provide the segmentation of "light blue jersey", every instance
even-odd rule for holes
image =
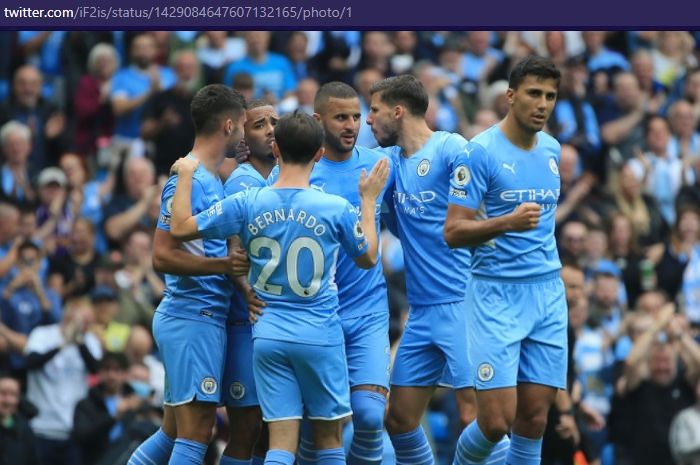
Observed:
[[[229,300],[233,287],[228,277],[224,274],[201,276],[179,276],[166,274],[164,295],[157,311],[171,316],[209,322],[222,326],[225,324],[229,306]],[[223,185],[218,177],[199,164],[193,176],[191,201],[193,214],[205,211],[214,203],[224,198]],[[228,253],[226,239],[197,239],[183,243],[184,249],[193,255],[211,257],[226,257]],[[157,227],[169,233],[172,208],[172,199],[175,192],[177,176],[171,176],[164,187],[161,198],[161,209]]]
[[[253,187],[262,187],[266,185],[266,181],[254,167],[250,163],[245,163],[240,165],[233,171],[224,184],[224,192],[226,197],[230,196]],[[229,315],[229,323],[237,322],[238,323],[248,321],[248,313],[246,301],[235,288],[231,297]]]
[[[518,148],[509,141],[498,126],[493,126],[470,141],[468,150],[460,157],[458,169],[452,177],[449,202],[475,210],[482,208],[486,218],[498,217],[511,213],[520,203],[533,202],[541,205],[541,216],[538,226],[531,230],[520,232],[507,232],[474,249],[472,269],[473,274],[484,277],[515,279],[540,276],[557,271],[561,266],[554,236],[555,212],[560,192],[560,180],[558,166],[560,155],[560,145],[554,138],[543,132],[537,133],[537,146],[530,151]]]
[[[344,251],[339,250],[335,279],[338,288],[339,314],[343,320],[388,311],[387,292],[381,262],[371,269],[360,269]],[[382,152],[366,148],[355,146],[349,159],[341,162],[336,162],[323,157],[315,164],[310,177],[310,184],[319,191],[340,196],[348,201],[354,207],[357,214],[361,214],[360,196],[358,185],[362,169],[369,173],[378,160],[386,157]],[[379,235],[381,206],[386,186],[392,185],[391,176],[377,199],[375,212],[376,216],[376,230]],[[279,168],[275,166],[267,181],[270,186],[275,182],[279,173]]]
[[[365,254],[368,245],[354,207],[340,197],[319,192],[314,189],[278,188],[265,187],[249,189],[227,198],[196,216],[198,231],[205,238],[223,238],[238,235],[247,249],[251,263],[249,278],[256,292],[267,305],[263,314],[254,326],[253,338],[329,346],[343,344],[343,335],[337,311],[338,306],[337,287],[333,280],[339,245],[353,258]]]
[[[393,201],[400,240],[404,251],[406,270],[406,284],[409,303],[413,305],[434,305],[462,301],[465,295],[470,266],[470,252],[465,249],[450,249],[444,239],[443,229],[448,206],[449,178],[456,176],[457,163],[465,153],[467,141],[459,135],[443,132],[435,132],[421,149],[409,157],[404,157],[399,146],[391,149],[394,170]]]

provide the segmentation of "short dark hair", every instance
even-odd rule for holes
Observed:
[[[39,246],[34,242],[33,241],[28,239],[21,242],[17,250],[19,254],[25,250],[33,250],[40,254],[41,250]]]
[[[275,141],[280,150],[282,159],[286,163],[304,165],[309,163],[321,147],[323,143],[325,135],[322,126],[310,115],[297,111],[293,113],[285,116],[280,119],[275,127],[274,133]]]
[[[191,115],[194,125],[196,134],[201,135],[211,135],[217,130],[220,123],[223,118],[239,118],[246,109],[245,101],[241,94],[232,88],[219,84],[213,84],[204,87],[197,92],[194,97],[191,104]]]
[[[370,89],[370,94],[381,93],[381,101],[391,106],[399,104],[405,106],[412,115],[421,117],[425,115],[429,103],[429,99],[426,91],[418,79],[411,75],[401,75],[384,79],[374,84]]]
[[[267,101],[263,99],[253,99],[247,103],[246,108],[248,110],[253,110],[251,109],[267,106],[272,106],[272,104]]]
[[[356,90],[347,84],[339,81],[332,81],[321,86],[316,94],[314,102],[314,111],[317,113],[321,113],[325,108],[325,106],[330,98],[347,99],[360,98]]]
[[[529,55],[518,62],[512,70],[509,77],[509,87],[516,90],[526,77],[530,75],[542,80],[547,79],[555,79],[558,88],[561,76],[561,73],[551,59],[535,55]]]
[[[125,371],[129,368],[130,364],[128,359],[124,353],[107,351],[103,355],[100,361],[99,365],[101,370],[116,366],[118,368],[123,371]]]

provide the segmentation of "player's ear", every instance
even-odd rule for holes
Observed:
[[[516,91],[516,90],[509,87],[506,91],[506,95],[508,103],[512,105],[513,103],[514,95]]]
[[[276,142],[274,141],[273,140],[271,147],[273,155],[277,160],[279,164],[279,162],[281,158],[281,153],[279,148]]]
[[[401,105],[395,105],[394,107],[394,111],[393,111],[395,119],[399,119],[403,117],[405,113],[405,107],[404,107]]]
[[[318,113],[314,112],[313,115],[313,117],[316,121],[321,122],[321,115]]]
[[[234,127],[233,121],[230,119],[226,119],[224,123],[224,132],[226,136],[230,136],[233,131]]]
[[[318,162],[324,154],[325,152],[325,147],[321,146],[319,149],[316,153],[314,157],[314,162]]]

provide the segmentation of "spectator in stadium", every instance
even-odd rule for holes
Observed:
[[[72,436],[79,446],[82,460],[81,465],[97,465],[103,457],[111,453],[113,449],[120,447],[119,439],[129,434],[129,430],[138,413],[149,406],[148,399],[143,397],[136,392],[127,381],[127,375],[130,367],[129,361],[123,353],[105,352],[100,362],[99,375],[100,382],[89,390],[86,397],[79,401],[75,407]]]
[[[659,31],[655,46],[651,51],[652,58],[654,63],[654,78],[669,89],[673,85],[677,78],[682,77],[685,73],[687,67],[692,67],[697,65],[697,61],[691,52],[695,45],[694,40],[688,32],[684,31]]]
[[[129,325],[141,324],[146,327],[150,327],[155,307],[162,297],[164,289],[164,283],[161,277],[154,271],[152,261],[152,238],[151,233],[140,229],[136,229],[127,235],[124,247],[124,261],[122,266],[115,274],[116,283],[119,288],[120,298],[120,308],[114,320]]]
[[[92,291],[90,295],[94,311],[94,319],[89,330],[99,338],[105,351],[121,353],[125,351],[131,330],[131,326],[126,324],[114,321],[114,318],[117,314],[119,310],[119,301],[117,293],[111,288],[107,286],[97,286]]]
[[[674,313],[675,308],[671,303],[663,308],[651,327],[637,338],[626,360],[624,373],[618,385],[618,396],[611,415],[622,425],[634,425],[633,429],[618,436],[616,447],[617,463],[621,465],[673,465],[668,439],[671,420],[678,412],[694,403],[693,380],[700,371],[700,346],[690,335],[683,317]]]
[[[10,273],[16,263],[18,247],[23,240],[19,235],[19,224],[20,214],[18,209],[13,204],[0,202],[0,287],[5,287],[12,277]]]
[[[99,360],[102,355],[101,345],[97,337],[87,330],[92,318],[92,309],[87,298],[77,298],[66,301],[61,322],[53,325],[37,327],[30,333],[25,350],[28,373],[27,399],[39,408],[39,413],[30,423],[37,437],[37,444],[41,465],[80,465],[79,449],[70,437],[73,427],[73,413],[76,403],[85,396],[88,390],[88,374],[97,373]]]
[[[31,242],[27,241],[19,245],[16,272],[14,276],[2,291],[0,302],[0,335],[6,339],[13,354],[10,359],[11,367],[17,374],[24,374],[25,364],[22,355],[26,345],[27,337],[33,329],[39,326],[57,323],[61,317],[61,301],[59,296],[54,292],[46,287],[40,275],[40,267],[42,256],[41,251],[38,246]]]
[[[30,128],[24,124],[16,121],[11,121],[4,124],[0,129],[0,146],[3,156],[3,161],[1,170],[2,178],[2,186],[1,196],[14,202],[29,203],[35,201],[35,192],[33,187],[28,163],[31,150],[32,137]]]
[[[246,48],[245,41],[241,38],[237,36],[229,36],[228,31],[205,31],[203,34],[203,39],[197,51],[198,58],[202,64],[206,84],[222,83],[224,78],[224,71],[229,64],[235,61],[242,59],[246,54]]]
[[[383,31],[369,31],[364,33],[362,40],[362,54],[358,65],[358,69],[372,68],[377,70],[385,76],[392,76],[392,71],[390,64],[390,60],[394,52],[394,47],[387,32]]]
[[[698,117],[694,113],[693,108],[690,102],[684,99],[680,99],[671,104],[668,109],[668,118],[673,136],[669,144],[668,152],[670,156],[678,158],[682,160],[686,163],[696,160],[700,157],[700,134],[697,130],[698,122]],[[698,177],[698,173],[695,173],[695,177]]]
[[[588,228],[586,224],[580,221],[571,221],[564,224],[561,230],[559,243],[560,253],[562,260],[574,262],[579,266],[583,265],[585,250],[585,240],[588,232]]]
[[[68,189],[66,177],[62,170],[56,167],[50,167],[42,169],[37,181],[39,203],[36,211],[38,229],[35,236],[41,241],[49,256],[63,256],[66,252],[66,248],[76,215],[77,205],[68,203]]]
[[[143,110],[148,99],[161,90],[168,90],[175,82],[175,75],[172,69],[156,64],[156,45],[154,37],[148,33],[143,33],[133,39],[131,45],[131,66],[119,70],[113,77],[110,96],[112,109],[116,119],[115,132],[115,141],[123,146],[131,155],[143,155],[144,149],[138,140],[140,133],[140,127]]]
[[[675,301],[683,286],[684,273],[695,248],[698,244],[698,216],[697,207],[687,206],[680,208],[677,214],[677,219],[669,238],[664,243],[655,245],[648,250],[647,257],[654,263],[658,287],[664,291],[672,301]]]
[[[660,104],[661,107],[665,106],[668,89],[662,84],[655,79],[654,64],[651,52],[647,49],[641,48],[634,53],[631,58],[631,71],[636,77],[640,85],[641,90],[647,100],[657,100],[654,105]]]
[[[689,69],[683,80],[679,98],[682,98],[689,101],[693,108],[693,113],[696,119],[696,121],[700,119],[700,67]]]
[[[19,380],[4,374],[0,373],[0,465],[39,465],[35,437],[24,414],[19,410],[21,393]]]
[[[591,289],[589,316],[589,322],[591,326],[596,328],[601,327],[603,330],[607,347],[612,346],[619,336],[621,328],[622,321],[625,315],[624,307],[621,306],[619,296],[620,282],[617,275],[608,271],[599,271],[593,277]]]
[[[17,69],[14,76],[12,98],[0,107],[0,126],[10,120],[15,120],[27,125],[31,130],[31,140],[28,164],[29,175],[33,177],[48,163],[53,163],[57,162],[57,156],[66,144],[64,133],[66,125],[66,117],[56,106],[43,99],[41,94],[43,79],[40,71],[32,65],[24,65]]]
[[[372,68],[367,68],[356,73],[354,81],[354,86],[360,97],[361,115],[362,121],[357,140],[358,145],[369,148],[374,148],[378,145],[369,125],[366,122],[369,111],[369,106],[371,99],[369,91],[373,84],[379,81],[385,77],[379,70]]]
[[[274,104],[293,93],[297,86],[297,81],[289,59],[282,55],[269,51],[270,31],[246,31],[244,35],[246,42],[247,55],[243,58],[230,64],[227,68],[224,79],[224,84],[231,85],[236,75],[243,72],[250,74],[254,82],[254,98],[263,98]]]
[[[668,227],[664,221],[657,203],[652,197],[642,192],[643,172],[637,168],[638,164],[626,163],[615,173],[615,179],[611,182],[610,195],[605,201],[604,209],[608,212],[607,217],[614,212],[619,212],[630,218],[638,235],[640,246],[645,247],[661,242],[667,233]]]
[[[74,103],[75,117],[75,134],[74,145],[77,153],[83,158],[96,156],[98,148],[98,140],[102,145],[107,142],[99,140],[111,138],[114,131],[115,122],[110,100],[114,75],[119,68],[120,60],[117,51],[111,44],[99,43],[90,50],[87,63],[88,73],[81,76],[75,91]]]
[[[643,285],[650,286],[646,283],[642,283],[641,269],[640,265],[643,258],[641,254],[636,231],[632,222],[627,216],[616,212],[612,217],[608,219],[608,249],[607,254],[620,270],[622,275],[622,280],[624,284],[627,297],[628,308],[635,308],[635,304],[638,296],[644,288]]]
[[[289,36],[287,40],[286,50],[286,56],[290,61],[296,80],[300,81],[307,78],[317,78],[317,73],[313,66],[314,62],[307,52],[309,39],[304,31],[294,31]]]
[[[589,172],[585,172],[581,173],[579,160],[579,153],[573,145],[567,144],[562,144],[559,165],[559,169],[561,184],[559,201],[555,215],[556,224],[560,225],[572,220],[585,220],[589,219],[591,215],[597,216],[585,202],[589,194],[595,183],[595,176]]]
[[[462,76],[467,79],[477,83],[483,81],[490,82],[489,76],[506,57],[502,51],[496,48],[491,46],[491,31],[470,31],[467,33],[466,46],[467,50],[464,54],[462,60]]]
[[[700,464],[700,437],[696,434],[700,429],[700,377],[698,377],[695,384],[695,391],[696,401],[695,405],[688,407],[677,414],[672,421],[670,431],[670,443],[671,451],[677,465],[696,465]]]
[[[300,81],[296,90],[294,96],[286,98],[277,107],[281,115],[297,111],[297,110],[313,116],[314,110],[314,99],[319,88],[319,84],[314,78],[305,78]]]
[[[190,114],[190,104],[195,92],[201,87],[200,64],[194,51],[188,50],[181,50],[174,55],[173,64],[176,80],[172,88],[158,92],[149,99],[144,109],[141,125],[141,136],[144,140],[153,142],[155,146],[155,155],[153,159],[157,175],[168,175],[170,167],[177,158],[188,153],[194,140],[194,127]]]
[[[583,31],[582,38],[585,45],[585,49],[584,56],[590,73],[593,74],[597,72],[602,71],[611,76],[617,72],[622,71],[627,71],[631,68],[628,60],[621,54],[606,47],[605,43],[606,37],[606,32],[602,31]]]
[[[688,263],[684,272],[680,299],[682,303],[682,310],[691,323],[696,327],[700,326],[700,212],[695,205],[695,208],[689,206],[681,210],[680,214],[683,215],[679,220],[679,231],[688,238],[689,243],[692,237],[695,236],[695,241],[689,253]]]
[[[90,292],[95,285],[95,272],[100,258],[95,248],[95,226],[86,218],[80,217],[75,220],[69,238],[65,255],[52,259],[49,281],[54,289],[59,290],[62,298],[74,297],[85,295]]]
[[[486,108],[481,108],[475,113],[472,124],[470,124],[464,134],[465,138],[470,139],[480,133],[499,122],[498,115],[492,109]]]
[[[154,343],[153,338],[148,330],[142,326],[137,325],[132,327],[126,347],[125,352],[133,368],[141,364],[148,368],[148,377],[141,381],[147,381],[154,390],[153,405],[161,407],[163,399],[165,374],[163,364],[157,357],[153,355]]]
[[[155,168],[152,162],[145,158],[133,157],[127,159],[123,166],[122,177],[126,192],[119,194],[115,194],[103,210],[105,220],[104,227],[108,240],[116,242],[123,240],[129,232],[138,226],[151,226],[148,214],[149,207],[158,196],[159,191],[156,183]]]
[[[611,96],[607,96],[597,114],[603,142],[611,148],[615,148],[619,153],[620,159],[613,157],[611,161],[618,165],[636,156],[635,149],[642,147],[644,137],[643,133],[645,116],[649,113],[656,113],[659,107],[652,107],[653,101],[646,101],[635,75],[628,72],[624,72],[614,75]]]

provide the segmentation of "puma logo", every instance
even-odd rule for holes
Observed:
[[[507,163],[502,163],[503,168],[508,170],[512,172],[513,175],[515,175],[515,171],[514,168],[515,164],[514,161],[511,165],[505,164]]]

